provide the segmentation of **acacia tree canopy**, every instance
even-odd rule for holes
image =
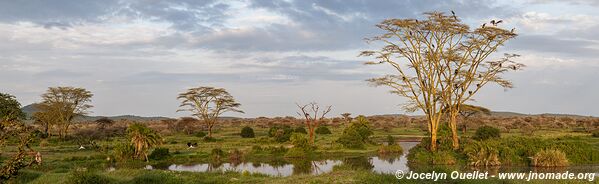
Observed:
[[[408,111],[422,110],[426,115],[428,120],[428,127],[431,138],[431,150],[436,150],[436,133],[439,126],[439,122],[446,112],[442,109],[449,109],[450,120],[455,148],[458,143],[455,117],[458,113],[460,105],[469,100],[487,83],[496,83],[503,87],[508,88],[512,87],[511,82],[500,77],[501,74],[510,70],[518,70],[525,65],[510,60],[519,55],[513,54],[506,54],[499,59],[494,60],[488,59],[495,51],[507,41],[517,36],[513,30],[506,30],[497,26],[503,21],[494,21],[489,25],[484,24],[480,27],[472,29],[453,14],[449,16],[439,12],[425,13],[426,18],[422,20],[412,19],[387,19],[376,26],[385,32],[378,36],[372,37],[367,41],[382,43],[383,47],[379,50],[373,51],[364,51],[359,55],[363,56],[374,57],[374,61],[365,62],[368,64],[388,64],[396,73],[368,80],[373,86],[386,86],[392,88],[391,92],[409,99],[403,108]]]
[[[242,105],[235,101],[234,97],[227,92],[224,88],[204,87],[198,87],[189,89],[185,92],[179,94],[178,99],[182,100],[179,111],[189,111],[193,113],[193,115],[201,119],[207,124],[209,133],[208,132],[208,137],[212,137],[212,129],[214,125],[217,121],[220,115],[226,112],[232,112],[245,113],[238,108]]]

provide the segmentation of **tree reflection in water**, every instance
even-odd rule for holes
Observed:
[[[360,169],[367,170],[371,170],[375,167],[374,166],[370,160],[369,158],[362,156],[358,157],[351,157],[343,159],[343,164],[348,166],[353,169]]]

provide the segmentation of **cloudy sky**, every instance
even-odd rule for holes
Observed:
[[[313,0],[257,1],[242,0],[238,1],[186,0],[169,2],[148,0],[108,0],[86,1],[58,0],[0,0],[0,92],[13,94],[24,104],[40,101],[40,96],[49,86],[70,86],[83,87],[94,92],[92,115],[118,115],[125,114],[178,117],[189,115],[176,111],[178,105],[177,94],[190,87],[209,85],[226,88],[241,104],[246,114],[226,114],[247,117],[296,115],[295,102],[304,103],[314,101],[327,105],[333,105],[333,113],[376,114],[403,113],[400,106],[404,99],[387,93],[387,89],[370,87],[363,80],[390,72],[387,68],[361,65],[368,58],[357,58],[359,51],[375,47],[365,43],[362,39],[380,33],[374,25],[387,18],[422,18],[422,12],[454,10],[468,25],[477,26],[492,19],[504,19],[506,29],[515,27],[520,36],[499,51],[522,54],[518,61],[529,66],[525,70],[505,75],[514,82],[515,88],[505,91],[498,87],[490,86],[479,93],[474,104],[485,106],[497,111],[511,111],[525,113],[568,113],[599,116],[599,31],[599,0],[547,0],[499,1],[489,0],[471,1],[457,0],[439,1],[435,0],[381,1],[350,0],[322,1]]]

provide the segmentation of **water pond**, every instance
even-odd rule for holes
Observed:
[[[153,167],[148,165],[145,169],[159,169],[177,171],[204,172],[216,172],[229,171],[259,173],[274,176],[288,176],[296,174],[310,174],[317,175],[333,171],[335,166],[345,166],[357,169],[364,169],[379,173],[393,174],[398,170],[402,170],[405,172],[410,171],[407,161],[407,155],[410,149],[415,146],[418,142],[399,142],[404,150],[404,154],[387,157],[375,156],[348,157],[335,159],[317,160],[282,160],[265,163],[255,163],[251,162],[239,163],[222,163],[218,164],[210,163],[186,164],[172,164],[167,166]],[[481,168],[475,169],[483,172],[487,171],[492,174],[496,174],[500,172],[563,172],[567,171],[577,173],[588,173],[592,172],[599,176],[599,165],[592,165],[590,166],[576,166],[557,168],[512,167]],[[449,167],[449,171],[458,170],[463,172],[475,170],[467,167],[454,167]]]

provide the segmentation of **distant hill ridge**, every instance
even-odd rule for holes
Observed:
[[[153,121],[171,119],[173,118],[157,116],[153,117],[148,117],[132,115],[105,116],[89,116],[85,115],[75,118],[76,121],[94,121],[101,118],[107,118],[113,120],[120,120],[122,119],[136,121]],[[568,114],[545,113],[539,114],[526,114],[513,112],[501,111],[492,111],[490,116],[505,117],[512,117],[535,116],[546,116],[563,117],[582,118],[589,117],[593,116],[588,116]],[[28,120],[36,110],[34,106],[36,104],[31,104],[21,108],[23,112],[27,114]],[[381,115],[372,115],[375,116],[400,116],[405,114],[383,114]],[[239,117],[220,117],[220,119],[234,119]],[[421,116],[419,115],[406,115],[409,116]]]

